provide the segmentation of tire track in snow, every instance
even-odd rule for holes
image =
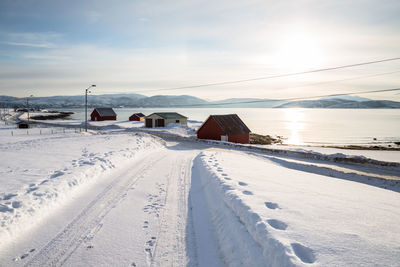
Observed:
[[[81,244],[90,239],[91,233],[94,233],[101,223],[104,217],[126,197],[129,190],[131,190],[133,185],[137,183],[154,164],[167,156],[166,153],[161,153],[157,152],[149,155],[141,160],[134,168],[130,168],[126,171],[114,178],[112,182],[85,207],[80,214],[75,217],[61,232],[50,241],[27,262],[24,266],[60,266],[68,260],[68,259]]]
[[[186,266],[187,262],[186,257],[186,248],[185,244],[187,216],[188,212],[188,193],[190,185],[191,164],[194,156],[194,153],[193,155],[184,159],[178,158],[176,159],[176,163],[172,167],[168,177],[166,194],[165,199],[165,204],[159,223],[159,229],[157,241],[153,253],[150,266]]]

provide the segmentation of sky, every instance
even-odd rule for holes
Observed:
[[[211,100],[230,98],[276,98],[305,97],[339,93],[400,88],[400,60],[333,71],[234,84],[174,90],[165,89],[201,84],[254,78],[391,58],[400,57],[400,1],[396,0],[323,0],[272,1],[268,0],[178,0],[170,1],[148,0],[117,0],[113,1],[99,0],[0,0],[0,95],[23,97],[28,96],[81,95],[89,85],[96,84],[93,94],[138,93],[150,96],[159,94],[178,95],[187,94]],[[361,95],[373,99],[387,99],[400,101],[400,94],[395,92]]]

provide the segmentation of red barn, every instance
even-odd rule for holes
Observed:
[[[208,119],[202,125],[197,132],[197,137],[200,139],[206,139],[226,141],[237,143],[248,144],[250,136],[250,130],[236,114],[231,114],[227,115],[210,115]]]
[[[129,121],[144,121],[145,119],[145,115],[142,113],[136,113],[134,114],[129,117]]]
[[[112,108],[95,108],[91,114],[91,120],[94,121],[115,120],[116,120],[116,113],[114,112]]]

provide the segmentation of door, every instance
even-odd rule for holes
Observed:
[[[145,127],[150,128],[154,127],[152,125],[152,119],[146,119],[145,122]]]
[[[156,119],[156,121],[155,126],[158,127],[164,127],[165,125],[165,120],[163,119]]]

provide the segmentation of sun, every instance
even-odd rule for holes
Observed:
[[[318,39],[315,35],[309,33],[301,32],[292,32],[283,36],[278,49],[276,56],[277,65],[281,68],[286,69],[290,71],[297,71],[306,70],[318,67],[322,65],[323,59],[323,54],[320,43]]]

